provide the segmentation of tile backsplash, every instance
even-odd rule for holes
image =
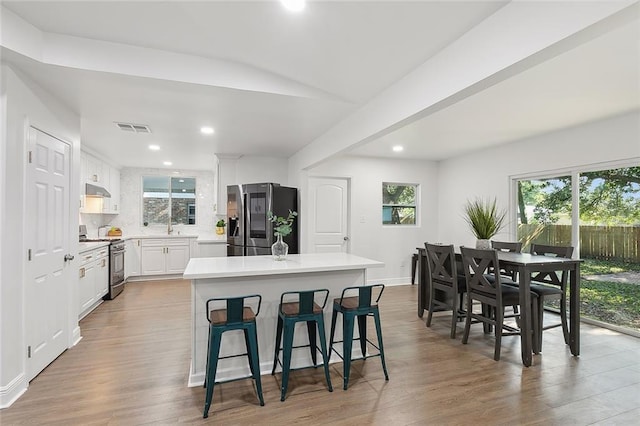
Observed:
[[[196,178],[196,225],[173,225],[173,234],[194,235],[205,233],[211,233],[215,231],[215,223],[218,219],[214,211],[216,190],[213,171],[177,170],[168,171],[164,169],[142,168],[122,168],[121,173],[120,190],[121,196],[120,203],[121,209],[119,215],[103,214],[80,214],[80,224],[86,224],[89,237],[98,237],[98,227],[105,225],[120,227],[123,231],[123,235],[157,235],[166,234],[168,226],[142,226],[142,176],[168,176],[175,177],[179,176]]]

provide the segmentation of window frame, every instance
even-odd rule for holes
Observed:
[[[381,193],[380,192],[381,197],[380,224],[384,227],[395,227],[399,226],[404,227],[418,227],[419,223],[420,189],[421,187],[419,183],[394,182],[390,181],[382,181],[382,186],[380,187]],[[382,198],[382,191],[385,185],[412,187],[414,188],[414,205],[402,204],[385,204]],[[415,218],[414,223],[409,224],[397,223],[384,223],[384,217],[383,212],[384,208],[389,206],[393,207],[410,208],[414,208],[414,216]]]
[[[195,207],[194,224],[184,223],[177,223],[173,221],[173,216],[171,216],[171,225],[173,226],[177,225],[182,226],[198,226],[197,213],[199,209],[197,191],[198,180],[196,176],[178,176],[162,174],[141,174],[140,179],[140,226],[145,227],[162,227],[166,226],[169,224],[157,222],[153,223],[149,223],[145,226],[144,223],[145,209],[144,196],[145,190],[144,181],[146,177],[155,178],[166,178],[169,180],[168,193],[169,204],[168,208],[170,213],[173,207],[172,200],[173,200],[171,183],[173,178],[180,179],[194,179],[194,196],[193,198]],[[187,221],[188,219],[189,213],[187,209]]]

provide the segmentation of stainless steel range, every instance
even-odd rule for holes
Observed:
[[[87,238],[86,225],[80,225],[79,236],[80,242],[93,242],[108,241],[110,242],[109,251],[109,269],[110,273],[109,278],[109,291],[104,297],[105,300],[112,300],[124,290],[125,283],[124,274],[125,241],[120,238]]]

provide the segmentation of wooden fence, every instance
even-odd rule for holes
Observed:
[[[640,226],[580,226],[580,257],[606,260],[617,260],[640,263]],[[526,246],[531,243],[555,245],[571,245],[571,225],[545,225],[523,224],[518,226],[518,238]]]

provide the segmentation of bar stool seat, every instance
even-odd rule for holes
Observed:
[[[281,365],[282,369],[281,401],[285,401],[290,371],[292,349],[297,348],[309,347],[313,365],[301,368],[317,367],[317,352],[320,351],[322,356],[325,376],[329,392],[333,391],[328,368],[329,359],[327,350],[323,311],[328,298],[329,290],[325,289],[286,292],[281,295],[278,311],[278,317],[273,368],[271,374],[274,375],[279,361],[279,353],[282,349],[283,354]],[[293,342],[295,326],[299,322],[306,322],[309,341],[309,345],[293,346]],[[320,342],[320,348],[317,347],[316,326]],[[321,305],[315,302],[316,296],[323,300]],[[292,299],[295,301],[285,301],[285,299]],[[280,346],[282,340],[282,348]]]
[[[332,318],[329,353],[335,352],[343,361],[343,389],[347,391],[348,387],[352,357],[352,348],[353,340],[359,340],[363,357],[358,359],[365,359],[380,356],[385,379],[389,381],[385,360],[378,304],[384,288],[384,284],[374,284],[376,285],[347,287],[343,290],[340,298],[334,298]],[[377,346],[367,338],[366,320],[370,315],[374,318],[378,342]],[[343,315],[343,341],[334,341],[336,321],[338,312]],[[354,339],[353,337],[355,317],[358,321],[359,338]],[[371,355],[367,355],[367,343],[377,349],[378,353]],[[334,343],[343,343],[343,352],[342,356],[334,347]],[[372,303],[372,295],[374,291],[379,291],[376,300]],[[353,293],[358,296],[348,296]]]
[[[260,374],[260,365],[259,361],[256,324],[255,319],[259,313],[262,299],[260,295],[251,295],[233,298],[214,298],[207,300],[206,305],[207,319],[209,323],[209,332],[207,356],[207,363],[204,386],[206,390],[205,404],[203,418],[207,418],[213,396],[213,392],[215,384],[251,378],[255,381],[257,394],[261,406],[264,406]],[[252,376],[229,380],[215,382],[218,360],[247,355]],[[243,330],[247,349],[247,353],[220,357],[219,355],[223,332],[233,330]],[[251,306],[245,306],[245,300],[251,301],[257,301],[256,313]],[[211,309],[212,305],[225,305],[225,308]]]

